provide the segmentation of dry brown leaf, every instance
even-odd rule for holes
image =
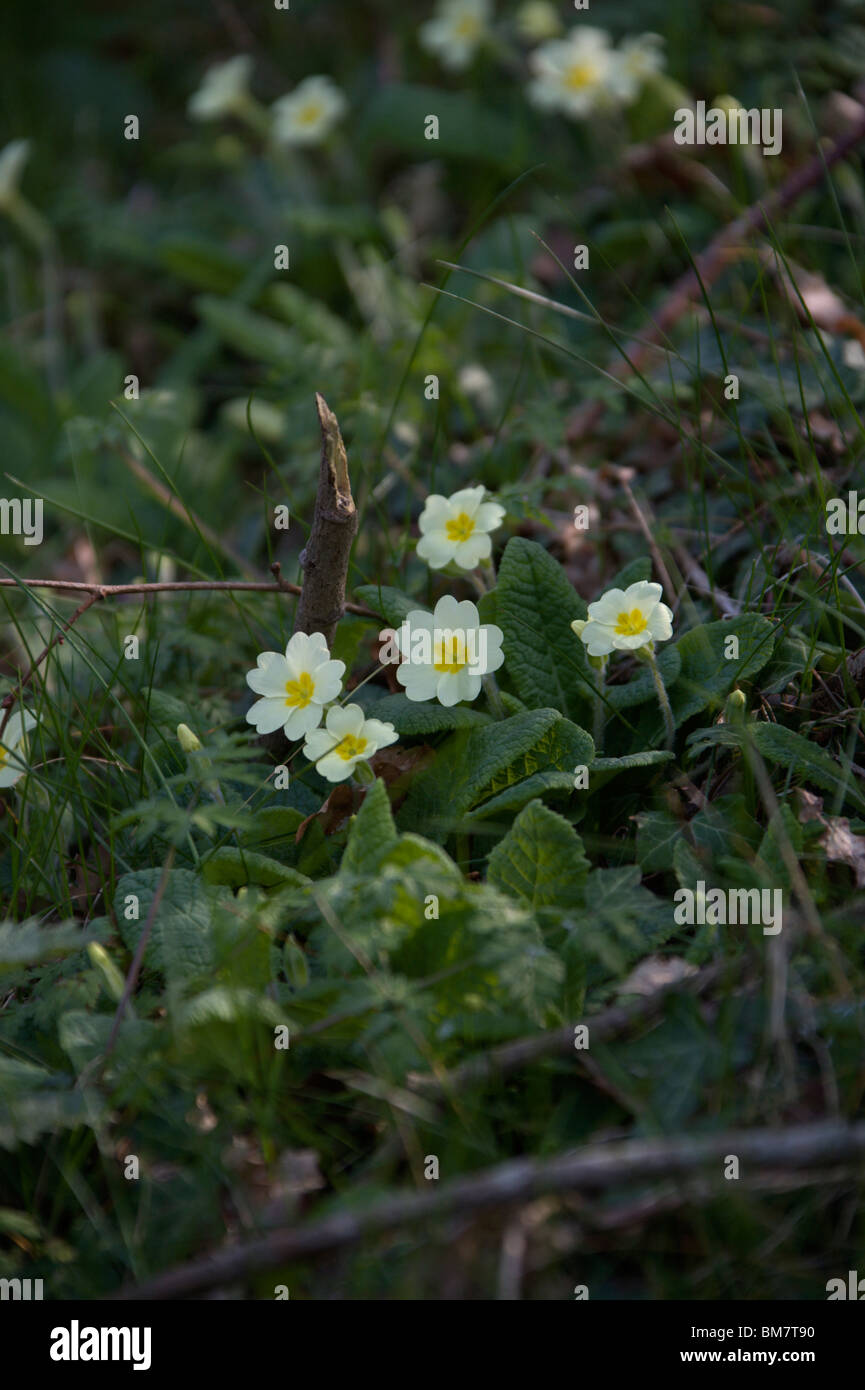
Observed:
[[[824,851],[828,861],[845,863],[853,870],[857,887],[865,887],[865,837],[854,834],[851,830],[848,818],[824,815],[822,811],[823,799],[800,788],[799,793],[799,820],[804,823],[816,820],[826,828],[817,843]]]
[[[666,986],[674,984],[697,973],[697,967],[677,957],[663,957],[655,955],[646,958],[637,965],[617,989],[618,994],[649,995]]]

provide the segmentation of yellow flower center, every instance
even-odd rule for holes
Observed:
[[[299,109],[297,116],[298,122],[302,125],[308,126],[316,124],[320,119],[323,114],[323,109],[320,103],[315,102],[311,102]]]
[[[457,36],[463,39],[472,39],[478,36],[481,30],[481,21],[475,16],[467,14],[458,21],[455,27],[455,32]]]
[[[449,634],[449,638],[437,640],[434,653],[434,669],[440,673],[458,674],[468,663],[468,654],[465,642],[458,634]]]
[[[614,630],[617,634],[627,636],[637,635],[645,630],[648,626],[647,619],[639,608],[634,608],[629,612],[623,611],[618,614]]]
[[[2,769],[6,764],[8,760],[8,750],[1,746],[0,747],[0,769]]]
[[[445,528],[448,539],[457,542],[464,542],[472,535],[475,529],[475,521],[462,511],[456,518],[447,521]]]
[[[289,707],[304,708],[309,705],[313,697],[315,688],[312,676],[306,672],[302,672],[297,681],[288,681],[285,686],[286,694],[285,704]]]
[[[345,761],[362,755],[367,746],[368,740],[351,735],[345,735],[332,751]]]
[[[597,70],[591,62],[578,62],[570,66],[565,73],[564,84],[569,90],[579,91],[594,84],[597,79]]]

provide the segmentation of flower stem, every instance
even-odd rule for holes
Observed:
[[[605,708],[604,695],[606,660],[597,667],[595,674],[595,687],[593,707],[593,739],[596,755],[601,752],[603,743],[605,719]]]
[[[672,749],[675,737],[675,727],[672,710],[667,691],[653,651],[649,646],[643,649],[645,658],[651,670],[658,699],[664,720],[666,732],[666,748]]]
[[[504,719],[508,717],[495,677],[491,673],[482,677],[483,686],[492,712],[497,719]]]

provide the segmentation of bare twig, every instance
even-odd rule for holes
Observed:
[[[325,637],[328,647],[332,646],[338,623],[345,609],[345,588],[352,542],[357,529],[358,518],[351,492],[345,448],[336,418],[321,395],[316,394],[316,403],[321,429],[322,446],[319,481],[309,539],[301,557],[304,580],[296,617],[295,631],[307,633],[321,632]]]
[[[79,592],[92,593],[96,599],[140,594],[196,592],[286,592],[295,595],[301,595],[300,586],[281,579],[276,582],[231,580],[211,581],[136,582],[124,584],[100,584],[88,582],[45,579],[18,579],[0,578],[0,587],[15,588],[42,588],[73,593]],[[363,605],[347,602],[344,609],[360,616],[378,619],[379,615]]]
[[[841,1162],[865,1160],[865,1122],[850,1125],[834,1121],[772,1129],[757,1129],[663,1139],[640,1139],[593,1145],[543,1161],[528,1159],[509,1161],[432,1191],[409,1192],[380,1199],[355,1212],[340,1212],[306,1226],[278,1229],[268,1235],[177,1267],[143,1284],[124,1287],[113,1297],[133,1300],[174,1299],[192,1295],[289,1263],[318,1256],[420,1221],[474,1213],[529,1202],[541,1196],[588,1190],[602,1190],[630,1182],[690,1174],[715,1167],[719,1190],[725,1190],[722,1165],[727,1154],[736,1154],[745,1175],[769,1168],[809,1174],[823,1165],[835,1172]]]

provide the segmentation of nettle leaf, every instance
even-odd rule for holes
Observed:
[[[604,695],[607,702],[616,710],[634,707],[647,702],[657,700],[657,696],[651,671],[643,665],[633,679],[625,684],[608,684],[604,686]],[[678,679],[681,671],[681,658],[675,646],[667,646],[657,653],[657,661],[668,692]]]
[[[740,794],[731,794],[718,797],[700,810],[689,822],[689,832],[698,850],[715,861],[725,856],[734,855],[747,860],[760,841],[762,832],[760,826],[749,814],[744,797]]]
[[[47,927],[41,926],[33,918],[19,923],[5,921],[0,923],[0,974],[13,970],[17,971],[55,957],[69,954],[82,949],[82,930],[74,924]]]
[[[640,812],[634,816],[637,826],[635,857],[644,873],[672,870],[675,846],[686,831],[685,823],[667,810]]]
[[[580,837],[565,819],[534,800],[522,810],[508,833],[489,855],[488,882],[535,907],[550,905],[566,906],[580,899],[590,867]]]
[[[681,671],[670,698],[677,727],[702,710],[720,708],[726,696],[737,682],[755,677],[766,665],[773,654],[776,629],[772,623],[760,615],[748,614],[732,620],[709,623],[693,629],[680,638],[675,647],[681,659]],[[739,658],[728,658],[724,653],[726,639],[735,635],[739,644]]]
[[[582,906],[565,914],[561,920],[568,930],[564,948],[566,956],[576,954],[587,962],[587,982],[591,986],[611,976],[619,977],[638,959],[669,939],[676,931],[672,903],[659,898],[642,886],[640,868],[634,864],[618,868],[592,870],[585,883]]]
[[[367,791],[357,815],[353,818],[345,851],[340,866],[340,873],[371,873],[382,857],[396,842],[398,837],[384,783],[380,778]]]
[[[724,724],[696,730],[688,737],[688,744],[695,753],[712,744],[745,749],[750,738],[759,754],[768,761],[786,768],[792,777],[800,777],[804,780],[849,801],[861,810],[865,809],[865,796],[852,780],[852,772],[846,769],[827,752],[800,735],[780,724],[763,722],[752,722],[744,726]]]
[[[266,855],[253,851],[232,846],[225,846],[214,851],[200,866],[201,877],[208,883],[226,885],[235,888],[249,884],[257,884],[265,887],[286,886],[300,887],[311,880],[296,870]]]
[[[80,1010],[70,1010],[63,1014],[58,1023],[58,1038],[61,1046],[69,1057],[77,1073],[81,1074],[91,1062],[105,1053],[114,1025],[113,1014],[102,1013],[96,1014]],[[111,1059],[111,1067],[121,1063],[128,1067],[145,1059],[151,1064],[161,1042],[158,1025],[150,1021],[127,1016],[122,1020]]]
[[[826,751],[799,734],[778,723],[758,723],[746,726],[751,732],[757,749],[764,758],[785,768],[808,781],[855,804],[860,810],[865,809],[865,797],[853,778],[852,769],[844,767]]]
[[[211,908],[205,887],[196,874],[186,869],[172,869],[167,876],[164,893],[156,911],[150,936],[145,952],[145,961],[151,968],[163,971],[169,983],[184,984],[197,977],[207,977],[214,967]],[[162,869],[153,868],[124,875],[118,882],[114,900],[114,913],[125,944],[132,951],[136,947],[162,876]],[[137,904],[138,918],[131,920],[125,914]]]
[[[696,1002],[686,996],[669,999],[661,1022],[642,1037],[599,1048],[604,1066],[611,1065],[611,1074],[625,1094],[634,1098],[635,1107],[640,1111],[648,1110],[655,1122],[670,1130],[680,1126],[696,1109],[706,1088],[718,1069],[722,1051],[719,1041],[701,1017]]]
[[[457,732],[441,745],[433,765],[415,779],[398,817],[402,828],[421,830],[439,840],[445,840],[451,826],[473,806],[543,770],[572,771],[575,765],[590,763],[594,751],[590,735],[561,717],[556,709],[532,710],[474,730]]]
[[[32,1145],[45,1133],[53,1134],[64,1128],[73,1128],[81,1124],[90,1124],[94,1117],[88,1102],[81,1091],[56,1090],[12,1097],[0,1091],[0,1148],[14,1150],[20,1145]]]
[[[428,611],[425,604],[411,597],[395,587],[384,585],[362,585],[354,590],[355,597],[362,603],[381,615],[390,627],[398,629],[409,613],[414,610]]]
[[[243,846],[283,863],[297,860],[298,848],[295,842],[295,834],[304,817],[304,813],[295,806],[273,805],[256,809],[252,824],[238,833],[238,839]]]
[[[490,716],[468,706],[459,705],[446,707],[436,702],[423,703],[411,701],[403,694],[391,694],[375,700],[366,707],[369,716],[392,723],[398,734],[405,736],[423,735],[460,728],[471,728],[490,723]]]
[[[593,672],[589,666],[584,647],[570,627],[571,620],[586,618],[586,605],[571,586],[560,566],[541,545],[517,536],[508,542],[500,565],[497,588],[497,621],[503,632],[504,666],[522,700],[532,708],[554,706],[573,719],[583,715],[594,690]]]
[[[765,866],[767,882],[773,886],[790,891],[792,887],[788,865],[784,855],[784,847],[791,849],[797,861],[801,859],[804,840],[803,828],[789,805],[780,805],[769,821],[758,851],[758,860]]]

